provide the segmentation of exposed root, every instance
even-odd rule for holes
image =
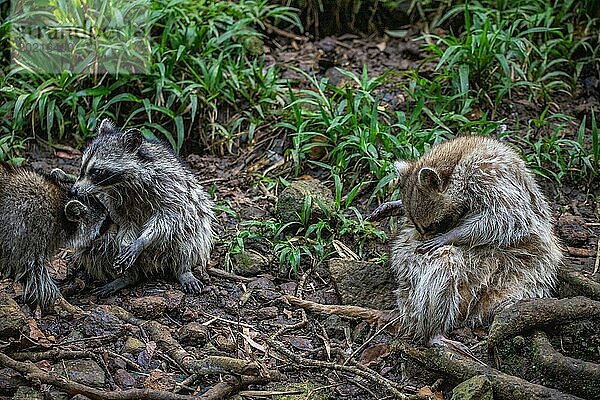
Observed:
[[[92,400],[130,400],[137,399],[160,400],[190,400],[196,397],[175,394],[173,393],[148,389],[132,389],[121,391],[105,391],[87,386],[58,375],[45,372],[31,362],[25,362],[17,361],[0,352],[0,365],[14,369],[30,381],[51,385],[73,396],[80,394],[85,396]]]
[[[531,383],[521,378],[506,374],[488,366],[473,362],[471,359],[463,357],[442,347],[430,348],[418,348],[404,342],[397,344],[397,349],[407,356],[415,360],[426,368],[452,377],[458,381],[464,381],[478,375],[485,375],[491,383],[493,389],[494,399],[519,400],[523,399],[534,400],[569,400],[582,399],[553,389]]]
[[[505,339],[526,332],[570,321],[582,319],[597,318],[600,316],[600,302],[589,299],[585,297],[578,296],[578,297],[562,299],[533,299],[519,302],[506,308],[497,314],[492,325],[487,342],[489,349],[492,349]]]
[[[561,268],[559,271],[559,279],[567,283],[574,289],[576,293],[589,298],[600,301],[600,283],[593,280],[576,271],[566,268]]]
[[[78,350],[66,350],[54,348],[50,350],[42,352],[21,352],[9,354],[11,358],[17,361],[29,361],[35,363],[44,360],[57,360],[72,359],[91,358],[92,356],[90,352]]]
[[[227,399],[237,393],[242,389],[251,385],[268,383],[274,379],[264,378],[266,377],[244,376],[232,376],[230,375],[226,381],[218,383],[197,398],[200,400],[212,400]]]
[[[364,320],[370,323],[384,325],[393,320],[397,315],[396,310],[380,310],[348,305],[326,305],[306,300],[304,300],[294,296],[287,295],[283,297],[291,304],[310,311],[341,316],[351,318]]]
[[[535,332],[532,337],[535,350],[533,358],[534,363],[544,377],[551,380],[559,387],[586,398],[592,398],[597,397],[600,392],[600,365],[595,363],[587,362],[562,355],[554,349],[544,333],[540,332]]]
[[[280,379],[281,374],[277,371],[269,371],[257,363],[230,357],[222,356],[209,356],[199,360],[185,350],[172,336],[167,327],[155,321],[147,321],[137,318],[127,311],[120,307],[112,305],[103,306],[105,311],[113,314],[124,321],[142,327],[151,339],[160,347],[179,365],[187,371],[198,375],[219,374],[223,373],[232,374],[258,376],[275,380]]]

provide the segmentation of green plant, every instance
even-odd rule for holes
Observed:
[[[576,131],[575,141],[572,136],[574,118],[561,114],[552,114],[546,117],[544,112],[541,117],[530,121],[530,127],[525,136],[521,138],[517,135],[507,135],[512,139],[517,139],[525,148],[524,157],[530,167],[538,174],[559,184],[568,178],[574,181],[590,181],[597,177],[600,172],[600,159],[599,132],[594,112],[591,113],[590,129],[587,128],[587,115],[581,120]],[[551,134],[542,134],[547,130],[551,130]]]
[[[266,20],[283,20],[299,26],[298,17],[292,9],[258,0],[230,2],[179,0],[136,0],[132,2],[100,0],[87,1],[85,8],[59,1],[51,2],[41,12],[33,0],[19,3],[21,12],[2,22],[0,32],[5,40],[11,27],[28,20],[41,22],[51,31],[65,31],[67,47],[44,52],[24,52],[22,62],[4,70],[6,76],[0,75],[2,82],[0,116],[9,122],[8,130],[16,134],[44,132],[43,137],[50,142],[72,137],[80,143],[90,136],[97,120],[106,116],[118,117],[119,123],[139,127],[148,136],[162,136],[178,151],[186,138],[195,136],[195,140],[204,144],[223,143],[232,152],[235,139],[244,134],[251,137],[259,122],[270,117],[274,108],[280,103],[284,87],[279,78],[275,67],[265,65],[262,59],[262,28]],[[64,58],[77,60],[67,73],[59,66]],[[39,38],[23,35],[24,45],[40,45]],[[85,47],[68,35],[74,30],[85,37]],[[122,49],[128,57],[114,59],[107,56]],[[109,37],[118,38],[119,49]]]

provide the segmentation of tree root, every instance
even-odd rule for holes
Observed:
[[[198,375],[221,374],[220,373],[256,376],[277,380],[281,378],[281,374],[277,371],[269,371],[255,362],[224,356],[209,356],[202,359],[198,360],[184,349],[172,336],[167,327],[155,321],[146,321],[138,318],[122,308],[114,305],[106,305],[102,306],[105,311],[113,314],[124,321],[143,328],[151,339],[157,343],[174,361],[189,373],[194,373]]]
[[[440,347],[421,349],[401,341],[397,346],[398,351],[415,360],[426,368],[450,376],[459,381],[464,381],[478,375],[485,375],[491,383],[495,399],[519,400],[523,399],[536,400],[569,400],[582,399],[553,389],[531,383],[521,378],[506,374],[488,366],[473,362],[472,360]]]
[[[341,316],[350,318],[359,319],[375,324],[384,325],[393,320],[397,315],[396,310],[380,310],[348,305],[326,305],[306,300],[290,295],[285,295],[284,298],[291,304],[310,311]]]
[[[132,389],[121,391],[106,391],[90,387],[67,378],[46,372],[36,366],[33,362],[44,360],[59,360],[67,358],[95,358],[96,354],[86,351],[63,349],[53,349],[41,352],[24,352],[14,353],[12,357],[0,352],[0,366],[11,368],[23,375],[28,380],[54,386],[72,396],[80,394],[94,400],[98,399],[119,400],[141,399],[158,400],[186,400],[190,399],[215,400],[229,397],[251,384],[260,384],[283,379],[283,375],[278,370],[271,370],[255,362],[224,356],[209,356],[202,359],[197,359],[183,348],[172,336],[167,327],[155,321],[147,321],[136,317],[120,307],[112,305],[101,306],[106,313],[111,313],[126,322],[135,325],[144,330],[150,339],[157,343],[169,358],[184,370],[195,376],[226,374],[225,380],[218,383],[199,396],[180,395],[175,393],[148,389]]]
[[[558,275],[560,280],[569,284],[576,292],[576,293],[594,300],[600,301],[600,283],[593,280],[576,271],[566,268],[560,268]]]
[[[529,331],[570,321],[581,319],[597,318],[600,314],[600,302],[589,299],[585,297],[579,296],[578,297],[561,299],[533,299],[519,302],[506,308],[496,315],[487,340],[488,349],[492,349],[507,338]]]
[[[535,332],[532,336],[535,351],[532,361],[540,371],[541,375],[555,383],[559,387],[586,398],[592,398],[597,397],[600,393],[600,364],[593,363],[580,360],[565,356],[556,351],[551,344],[544,333],[540,332]]]
[[[132,389],[121,391],[104,391],[75,382],[56,374],[47,373],[39,368],[31,362],[25,362],[17,361],[6,355],[0,352],[0,365],[13,369],[20,373],[29,381],[38,381],[41,383],[51,385],[63,391],[72,396],[80,394],[85,396],[93,400],[131,400],[136,399],[159,400],[190,400],[196,397],[175,394],[173,393],[148,389]]]

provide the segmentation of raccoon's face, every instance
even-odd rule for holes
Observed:
[[[97,136],[84,151],[80,173],[72,189],[72,195],[91,195],[109,190],[129,181],[137,181],[136,176],[141,169],[137,160],[136,154],[144,139],[141,133],[137,130],[120,131],[108,120],[103,120],[99,128]]]
[[[94,240],[106,233],[113,223],[105,207],[95,198],[91,196],[80,197],[69,200],[64,207],[64,213],[67,220],[74,225],[74,228],[70,244],[76,247],[84,247],[90,244]]]
[[[463,204],[456,197],[446,193],[447,184],[437,170],[431,167],[419,167],[413,162],[400,161],[395,164],[396,169],[400,178],[401,195],[406,214],[422,237],[426,239],[447,232],[458,224],[464,213]]]

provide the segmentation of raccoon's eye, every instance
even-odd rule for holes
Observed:
[[[88,173],[91,178],[96,178],[101,175],[102,172],[99,169],[95,168],[91,168]]]
[[[118,172],[105,169],[99,169],[94,167],[89,170],[88,175],[90,179],[94,184],[103,186],[107,186],[115,184],[123,180],[123,174]]]

